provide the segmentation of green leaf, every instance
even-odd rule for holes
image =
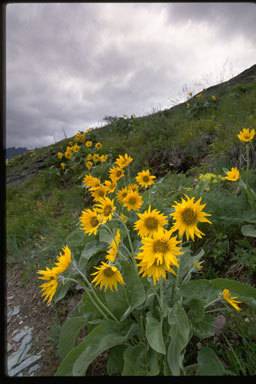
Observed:
[[[251,286],[248,285],[234,280],[218,278],[218,279],[211,280],[210,283],[213,287],[219,290],[223,290],[226,289],[230,290],[232,296],[235,296],[239,298],[238,300],[246,303],[254,307],[256,307],[256,289]]]
[[[184,369],[182,364],[186,347],[191,337],[191,326],[189,320],[183,307],[180,302],[177,302],[171,311],[171,315],[167,319],[171,321],[170,327],[169,334],[171,338],[167,352],[167,359],[169,367],[173,375],[180,375],[183,370],[184,374]]]
[[[122,268],[122,273],[125,284],[124,288],[129,305],[128,309],[123,315],[121,320],[125,319],[132,311],[134,309],[143,304],[145,300],[145,290],[142,282],[141,279],[138,274],[135,270],[133,265],[131,265],[128,261],[124,260],[120,260],[120,261]]]
[[[67,240],[67,241],[69,244],[69,246],[74,245],[83,245],[85,240],[85,236],[83,231],[79,228],[76,229],[68,235]]]
[[[166,354],[166,350],[162,332],[162,321],[159,321],[152,316],[151,312],[148,312],[146,318],[146,337],[150,346],[157,352],[159,353]]]
[[[63,298],[64,298],[68,291],[70,287],[71,283],[72,282],[66,282],[63,284],[58,284],[56,291],[53,298],[53,302],[56,303]]]
[[[119,319],[125,313],[128,308],[130,308],[129,304],[127,301],[124,291],[126,288],[120,285],[118,285],[118,291],[113,290],[113,293],[111,290],[107,289],[105,293],[105,297],[107,305],[111,312]]]
[[[99,355],[108,349],[112,347],[126,342],[138,332],[138,325],[131,321],[126,321],[121,324],[109,319],[103,321],[99,324],[85,337],[84,341],[74,348],[70,352],[61,363],[56,374],[58,376],[84,376],[90,363]]]
[[[107,374],[110,375],[121,374],[122,370],[123,372],[124,362],[123,356],[125,349],[128,347],[125,345],[119,345],[111,348],[108,356],[107,365]]]
[[[208,347],[202,347],[200,351],[199,350],[197,359],[198,363],[198,370],[197,374],[200,376],[223,376],[225,372],[225,370],[222,364],[212,349]]]
[[[255,237],[256,237],[256,226],[252,225],[253,224],[250,224],[242,226],[241,231],[244,236]]]
[[[207,314],[206,314],[203,319],[202,321],[197,322],[193,322],[192,325],[193,331],[195,335],[196,336],[201,339],[207,338],[213,336],[214,336],[214,330],[215,320],[214,316]]]
[[[183,284],[180,288],[180,295],[189,298],[193,295],[196,295],[202,299],[205,299],[205,304],[206,304],[217,298],[218,294],[218,293],[217,289],[213,286],[209,280],[204,279],[201,279],[197,280],[193,280],[185,284]]]
[[[196,322],[200,321],[204,318],[205,312],[205,300],[201,299],[198,295],[192,295],[186,302],[186,304],[190,306],[193,319]]]
[[[124,368],[122,372],[122,376],[146,376],[147,373],[145,365],[146,347],[144,343],[140,342],[138,345],[134,346],[129,346],[125,351],[123,356],[124,358]]]
[[[79,317],[74,317],[66,320],[61,329],[60,338],[58,346],[58,352],[62,360],[66,357],[66,356],[75,345],[77,338],[81,328],[85,327],[87,323],[85,317],[81,316]]]
[[[97,240],[93,240],[86,244],[81,254],[80,259],[79,265],[82,270],[84,265],[84,264],[88,262],[89,259],[97,254],[106,250],[107,248],[107,244],[104,242],[100,242],[100,241],[96,239]]]

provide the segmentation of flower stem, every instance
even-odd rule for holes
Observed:
[[[87,294],[90,290],[89,296],[91,293],[95,299],[98,303],[100,305],[101,305],[105,312],[107,312],[112,318],[114,320],[119,322],[119,321],[113,314],[105,305],[99,298],[96,293],[90,282],[87,278],[80,270],[75,262],[73,260],[73,265],[75,270],[81,275],[86,284],[85,286],[87,289]],[[93,301],[92,301],[95,305],[96,307],[96,303]],[[106,316],[107,315],[103,316],[106,317]],[[102,314],[102,311],[101,312]]]

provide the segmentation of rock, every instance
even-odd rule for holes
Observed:
[[[33,355],[29,357],[20,364],[14,368],[10,370],[8,368],[8,375],[10,376],[14,376],[18,374],[19,373],[23,372],[23,371],[41,358],[41,355]]]

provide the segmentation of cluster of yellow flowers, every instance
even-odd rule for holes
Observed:
[[[150,205],[142,214],[140,211],[143,201],[142,197],[139,192],[139,188],[147,188],[154,183],[155,176],[150,175],[149,170],[144,170],[138,173],[135,179],[137,183],[131,184],[122,188],[117,188],[118,180],[125,176],[124,168],[134,159],[125,154],[124,158],[121,154],[115,162],[116,165],[109,170],[110,179],[101,184],[101,180],[90,175],[86,175],[83,181],[86,186],[91,192],[95,202],[94,206],[90,209],[85,209],[80,218],[81,228],[87,234],[92,234],[96,235],[98,228],[106,223],[116,216],[125,223],[129,215],[129,211],[133,210],[137,215],[138,219],[133,223],[134,230],[138,232],[142,245],[137,256],[133,255],[138,262],[137,266],[142,277],[152,277],[155,285],[162,275],[165,280],[167,271],[177,275],[173,267],[179,268],[178,257],[182,252],[177,236],[182,237],[185,233],[187,239],[191,238],[194,241],[195,236],[202,237],[203,233],[198,229],[197,224],[200,222],[205,222],[212,223],[205,217],[210,215],[202,211],[205,205],[200,205],[201,199],[196,202],[188,197],[180,203],[175,202],[175,212],[169,216],[173,216],[174,224],[170,230],[163,228],[168,225],[168,217],[161,213],[156,209],[152,210]],[[117,230],[114,240],[109,246],[109,250],[106,256],[106,261],[102,262],[100,267],[94,267],[98,270],[92,274],[95,275],[93,281],[96,285],[100,283],[100,289],[105,285],[105,291],[107,287],[117,287],[117,283],[124,284],[121,273],[115,264],[115,260],[118,253],[118,248],[120,241],[120,232]],[[127,211],[126,215],[122,214],[118,216],[116,205],[118,202]],[[116,193],[113,198],[106,195]],[[172,235],[178,230],[178,235],[174,236]]]
[[[81,144],[85,143],[83,144],[87,148],[92,148],[93,150],[93,143],[90,139],[86,141],[85,135],[86,137],[86,133],[90,131],[88,128],[87,132],[82,132],[84,133],[78,132],[75,136],[74,140],[75,144],[71,140],[66,148],[64,154],[62,152],[58,152],[57,157],[62,160],[63,156],[67,159],[71,159],[73,154],[73,153],[77,153],[81,148]],[[103,154],[101,155],[97,153],[89,153],[86,157],[86,162],[85,164],[87,169],[90,170],[92,166],[99,162],[103,163],[107,161],[108,157],[108,156]],[[102,144],[98,141],[94,146],[95,150],[99,150],[102,148]],[[59,164],[63,170],[65,167],[65,163],[63,162]]]
[[[225,181],[225,177],[221,175],[216,175],[213,173],[206,173],[204,174],[200,174],[198,178],[194,178],[194,182],[196,182],[197,183],[195,187],[195,189],[199,189],[200,187],[199,188],[200,183],[205,183],[208,185],[205,187],[205,191],[208,192],[212,189],[210,187],[211,183],[212,185],[216,184],[221,181]]]

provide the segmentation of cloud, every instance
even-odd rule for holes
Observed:
[[[7,146],[26,146],[30,148],[50,144],[63,138],[63,128],[69,138],[78,131],[101,123],[105,115],[135,114],[140,115],[150,112],[156,105],[165,108],[170,107],[170,99],[178,94],[183,85],[199,79],[210,71],[214,77],[228,57],[234,66],[234,75],[255,64],[255,44],[256,30],[255,25],[256,5],[249,3],[112,3],[39,3],[19,4],[7,4],[6,13],[6,107],[6,132]]]

